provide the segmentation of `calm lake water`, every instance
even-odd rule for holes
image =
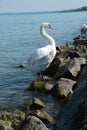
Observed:
[[[73,38],[80,34],[80,30],[81,26],[83,23],[87,23],[87,12],[77,12],[73,13],[53,13],[33,14],[1,14],[0,17],[0,106],[8,106],[12,107],[20,105],[30,97],[31,99],[32,95],[33,94],[29,92],[28,93],[26,89],[31,82],[35,79],[37,78],[37,76],[23,69],[21,69],[17,68],[18,65],[24,62],[29,53],[33,50],[46,45],[48,43],[41,37],[40,33],[39,28],[40,30],[40,25],[44,22],[48,22],[52,24],[54,28],[54,30],[47,30],[47,31],[55,40],[57,45],[65,44],[67,42],[73,42]]]

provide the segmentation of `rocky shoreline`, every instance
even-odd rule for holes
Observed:
[[[66,46],[64,46],[56,47],[57,51],[56,57],[55,58],[47,70],[43,72],[44,76],[44,79],[39,79],[39,78],[35,81],[32,82],[27,89],[27,91],[33,91],[34,95],[36,95],[36,97],[34,97],[26,102],[21,110],[15,109],[0,109],[0,130],[86,130],[87,128],[87,38],[82,37],[78,37],[74,39],[74,43],[72,44],[66,44]]]

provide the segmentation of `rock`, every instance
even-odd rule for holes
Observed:
[[[81,36],[79,35],[77,36],[72,40],[77,40],[81,38]]]
[[[83,105],[86,98],[87,92],[86,93],[87,88],[82,88],[81,90],[77,91],[77,93],[75,92],[70,100],[70,102],[69,100],[66,106],[65,105],[65,110],[63,111],[63,115],[62,115],[64,118],[59,129],[57,130],[81,130],[79,129],[83,130],[86,130],[87,128],[87,117],[86,119],[87,115],[87,104],[86,105],[85,109],[84,106],[85,105]],[[87,102],[86,100],[86,103],[87,103]]]
[[[19,68],[25,68],[23,64],[22,64],[17,67]]]
[[[76,83],[77,82],[69,79],[64,78],[60,78],[56,84],[54,86],[52,90],[52,95],[58,97],[66,97],[71,93],[72,95],[73,91],[73,87]]]
[[[6,126],[12,127],[16,129],[25,118],[25,114],[22,112],[17,110],[13,110],[12,112],[12,110],[8,111],[0,110],[0,120],[5,121],[3,122],[7,125]]]
[[[59,54],[61,51],[61,47],[60,46],[56,46],[56,49]]]
[[[27,114],[35,116],[37,117],[43,121],[45,123],[49,123],[54,121],[53,117],[49,115],[46,111],[42,110],[36,110]]]
[[[29,116],[25,122],[26,123],[22,124],[22,127],[18,130],[49,130],[46,126],[41,120],[34,116]]]
[[[43,81],[39,79],[34,81],[33,81],[29,87],[28,86],[28,90],[35,90],[35,91],[39,90],[43,90],[44,86],[44,81]]]
[[[54,82],[54,80],[53,79],[46,76],[42,77],[45,78],[43,80],[39,79],[32,82],[30,86],[29,85],[28,90],[42,91],[45,90],[45,92],[50,93],[51,88],[52,89]]]
[[[30,109],[33,110],[40,109],[45,107],[45,105],[41,100],[37,98],[34,98],[28,101],[29,106],[30,104]]]
[[[46,92],[47,93],[51,93],[52,87],[53,89],[54,82],[50,81],[52,82],[46,82],[44,88]]]
[[[57,73],[55,77],[58,78],[63,77],[71,79],[73,79],[77,78],[78,75],[81,70],[81,66],[86,64],[86,58],[81,57],[79,58],[74,58],[72,59],[68,62],[66,64],[62,69],[63,70],[59,73]]]
[[[82,70],[80,75],[77,81],[79,83],[80,82],[87,77],[87,63],[86,65]]]
[[[83,54],[87,52],[87,49],[85,45],[77,45],[79,46],[75,46],[75,50],[81,54]]]
[[[82,102],[76,114],[76,120],[75,117],[73,123],[74,125],[74,129],[76,129],[87,130],[87,117],[86,119],[87,115],[87,100],[84,100],[83,104]]]
[[[74,44],[77,45],[85,45],[87,48],[87,36],[82,37],[84,36],[79,36],[75,38],[74,39]]]
[[[0,130],[12,130],[14,129],[7,124],[9,123],[2,120],[0,120]]]
[[[61,116],[62,117],[60,125],[58,129],[56,130],[86,130],[87,128],[87,63],[85,67],[84,66],[84,71],[83,71],[81,76],[78,82],[77,81],[77,85],[75,89],[74,88],[74,93],[69,98],[63,107]]]
[[[78,58],[82,56],[81,53],[80,53],[76,51],[73,52],[71,51],[69,52],[67,52],[67,56],[71,58],[71,59],[75,57]]]
[[[66,43],[66,47],[68,51],[71,51],[75,49],[74,45],[70,43]]]
[[[54,76],[58,70],[60,66],[62,66],[64,62],[64,59],[62,58],[60,58],[56,56],[52,63],[51,64],[43,73],[45,75],[50,75]]]

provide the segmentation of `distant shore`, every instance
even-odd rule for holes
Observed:
[[[80,8],[74,9],[72,9],[59,11],[60,13],[73,12],[78,12],[87,11],[87,6],[85,6]]]
[[[85,6],[80,8],[74,9],[65,10],[61,10],[57,11],[59,10],[53,11],[43,11],[39,12],[41,11],[35,12],[4,12],[0,13],[0,15],[1,15],[5,14],[4,15],[8,14],[12,15],[13,14],[38,14],[51,13],[62,13],[75,12],[80,12],[87,11],[87,6]]]

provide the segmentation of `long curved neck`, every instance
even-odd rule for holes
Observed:
[[[41,35],[47,40],[51,42],[49,43],[53,46],[55,46],[55,42],[53,38],[45,32],[45,30],[42,26],[40,29]]]

